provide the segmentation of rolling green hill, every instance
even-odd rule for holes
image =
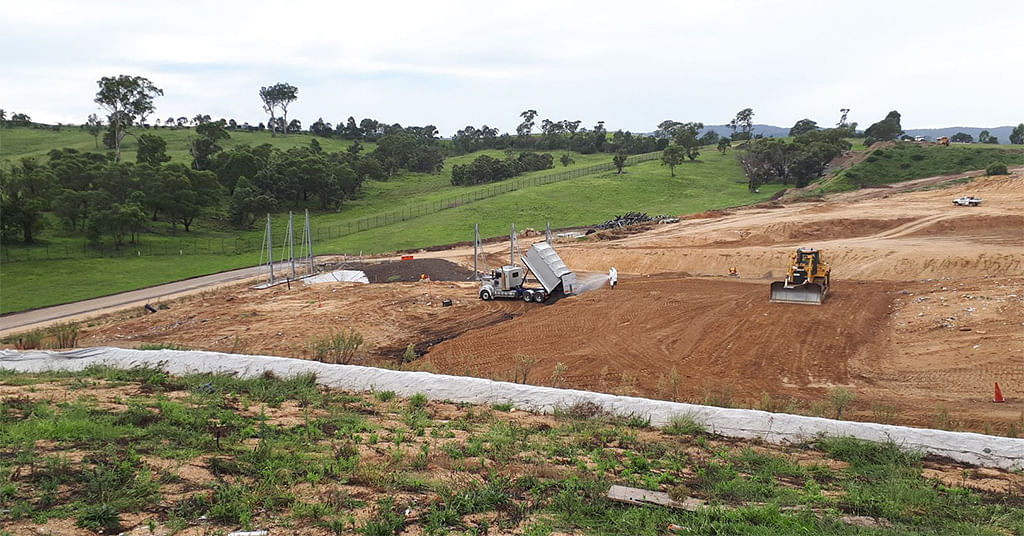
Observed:
[[[573,165],[537,172],[499,183],[466,187],[452,187],[447,171],[452,164],[466,163],[483,153],[448,158],[445,171],[438,174],[405,173],[385,181],[368,181],[357,199],[346,202],[340,212],[316,213],[311,220],[317,253],[378,253],[469,240],[473,223],[480,223],[483,235],[497,236],[507,232],[510,222],[520,227],[543,227],[549,220],[554,227],[594,224],[631,210],[677,214],[761,201],[772,195],[779,187],[762,188],[761,194],[750,194],[733,154],[723,155],[708,149],[699,161],[678,166],[675,179],[657,160],[627,167],[624,174],[606,172],[534,186],[552,176],[611,162],[610,154],[573,155]],[[5,313],[73,301],[258,263],[263,235],[262,228],[240,232],[200,222],[192,233],[171,235],[169,229],[154,223],[154,234],[144,234],[139,244],[128,245],[117,258],[87,259],[82,237],[64,235],[55,224],[41,236],[40,243],[30,248],[6,243],[4,262],[0,267],[0,312]],[[17,155],[43,155],[53,147],[43,144],[63,142],[90,150],[92,142],[90,135],[75,131],[50,132],[22,129]],[[291,144],[308,144],[309,135],[271,139],[268,133],[232,133],[232,142]],[[159,129],[179,158],[187,159],[185,130]],[[402,214],[399,222],[378,221],[379,226],[359,232],[367,220],[381,214]],[[285,215],[275,215],[275,243],[282,244]],[[326,139],[325,150],[343,149],[346,143]],[[15,128],[3,132],[5,141],[14,137]],[[418,216],[423,207],[440,210]],[[241,254],[234,254],[237,244],[244,244]],[[9,144],[3,154],[15,154]],[[499,151],[488,151],[494,157],[502,156]]]
[[[821,192],[836,192],[856,189],[864,186],[881,184],[987,168],[991,164],[1000,163],[1010,166],[1024,165],[1024,150],[1020,146],[974,145],[927,146],[909,142],[900,142],[893,146],[875,149],[865,160],[835,174],[831,179],[823,182]]]
[[[501,151],[485,151],[448,158],[441,174],[402,173],[386,181],[367,181],[356,198],[345,201],[340,212],[313,212],[311,225],[316,253],[380,253],[433,246],[469,240],[474,222],[480,224],[483,236],[501,236],[509,226],[543,228],[548,221],[554,228],[595,224],[632,210],[675,215],[763,201],[783,187],[777,184],[763,185],[759,194],[751,194],[733,152],[723,155],[707,147],[698,161],[678,166],[675,179],[657,159],[629,166],[621,176],[613,171],[594,171],[594,165],[609,165],[609,154],[572,154],[574,163],[491,184],[456,188],[450,181],[451,165],[468,163],[482,154],[503,158]],[[4,244],[0,262],[0,314],[79,300],[258,263],[264,227],[239,232],[209,218],[196,223],[193,232],[173,234],[169,224],[155,221],[139,241],[114,252],[87,247],[83,236],[66,233],[53,221],[36,245]],[[915,144],[900,144],[873,153],[867,160],[841,172],[824,184],[823,191],[839,191],[874,184],[981,168],[996,160],[1011,165],[1024,164],[1024,151],[988,146],[923,147]],[[42,157],[58,146],[94,151],[94,141],[88,133],[72,127],[60,131],[14,128],[0,130],[0,162],[28,156]],[[280,148],[307,145],[313,137],[307,134],[272,137],[267,132],[233,132],[223,146],[269,143]],[[150,129],[167,139],[169,154],[178,162],[189,163],[187,147],[191,129]],[[275,214],[275,244],[282,245],[287,214]],[[344,150],[351,142],[316,138],[326,151]],[[134,161],[134,141],[129,138],[124,155],[125,161]]]
[[[0,128],[0,162],[7,160],[14,162],[24,157],[33,157],[45,160],[50,149],[71,148],[84,152],[99,152],[107,150],[100,139],[98,143],[88,132],[76,126],[66,126],[59,130],[39,129],[24,127]],[[342,151],[350,145],[351,141],[318,137],[305,133],[271,137],[270,132],[250,132],[235,130],[229,131],[231,138],[219,143],[225,150],[244,144],[254,146],[266,143],[281,149],[308,145],[311,139],[316,138],[326,152]],[[137,131],[138,134],[153,134],[163,137],[167,143],[167,153],[173,163],[191,164],[191,157],[188,151],[190,137],[196,137],[192,128],[152,128]],[[127,136],[122,145],[122,162],[135,162],[137,142],[132,136]],[[363,143],[367,151],[375,149],[374,143]]]

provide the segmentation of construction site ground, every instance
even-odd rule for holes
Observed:
[[[643,396],[836,417],[842,387],[856,396],[842,418],[1024,436],[1024,174],[937,185],[947,179],[925,180],[894,188],[867,189],[813,201],[778,201],[751,207],[686,217],[678,223],[602,232],[584,239],[556,242],[559,254],[582,279],[600,283],[611,265],[619,271],[620,283],[543,304],[479,300],[476,284],[461,277],[473,266],[472,248],[414,253],[415,257],[447,259],[464,267],[442,277],[446,265],[438,263],[432,272],[412,264],[376,279],[393,282],[277,286],[260,291],[242,283],[165,303],[154,315],[135,309],[106,315],[83,325],[78,346],[164,344],[217,351],[310,358],[310,337],[348,328],[358,330],[367,342],[356,362],[513,381],[525,373],[527,382]],[[769,282],[783,277],[789,256],[797,246],[819,247],[832,265],[833,288],[822,307],[768,303]],[[507,244],[487,244],[487,262],[491,268],[508,261]],[[985,199],[980,207],[954,207],[950,200],[965,194]],[[993,403],[994,382],[998,382],[1006,402]],[[401,363],[410,343],[418,356],[410,363]],[[430,282],[406,282],[420,272],[430,275]],[[740,277],[726,276],[734,266]]]

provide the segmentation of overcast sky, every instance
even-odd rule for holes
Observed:
[[[486,124],[513,132],[523,109],[537,109],[540,118],[582,120],[588,128],[601,119],[610,130],[652,131],[664,119],[722,124],[746,106],[755,109],[754,122],[787,126],[806,116],[824,126],[837,122],[840,108],[851,108],[849,119],[864,128],[895,108],[902,114],[904,128],[955,126],[993,127],[1024,122],[1024,3],[1020,1],[742,1],[564,2],[555,0],[506,2],[404,1],[226,1],[0,0],[0,109],[26,113],[39,122],[81,123],[99,108],[93,103],[100,76],[143,75],[166,93],[156,101],[158,119],[204,114],[254,123],[266,121],[258,95],[259,87],[285,81],[299,87],[299,98],[288,112],[307,127],[319,117],[331,123],[367,117],[405,125],[435,124],[446,137],[465,126]]]

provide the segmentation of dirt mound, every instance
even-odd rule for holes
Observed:
[[[862,355],[865,360],[878,359],[872,350],[873,334],[883,329],[895,287],[885,283],[862,282],[837,285],[824,308],[768,304],[766,284],[740,281],[684,278],[665,274],[659,277],[626,278],[614,290],[604,289],[561,300],[556,306],[544,307],[497,326],[477,329],[434,347],[425,360],[442,372],[473,370],[482,376],[512,379],[518,362],[536,360],[527,379],[532,383],[549,383],[559,362],[566,368],[561,380],[575,387],[608,391],[618,389],[644,396],[698,399],[707,389],[734,388],[736,398],[753,403],[766,392],[785,392],[794,395],[819,396],[825,388],[850,382],[848,363]],[[671,393],[667,382],[672,370],[678,377]]]
[[[923,228],[913,231],[909,236],[939,237],[944,236],[955,237],[967,234],[971,235],[972,239],[980,242],[998,244],[1011,243],[1024,246],[1024,216],[1018,215],[966,215],[937,221]]]
[[[415,259],[404,261],[377,263],[345,263],[342,268],[363,271],[371,283],[400,282],[418,282],[425,273],[433,281],[467,281],[473,279],[473,272],[455,263],[441,259],[429,258],[431,259]]]

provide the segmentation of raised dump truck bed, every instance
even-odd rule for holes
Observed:
[[[538,242],[530,247],[528,251],[522,255],[522,260],[542,285],[550,296],[561,284],[563,293],[569,295],[574,293],[576,284],[576,276],[565,264],[551,245],[545,242]]]

